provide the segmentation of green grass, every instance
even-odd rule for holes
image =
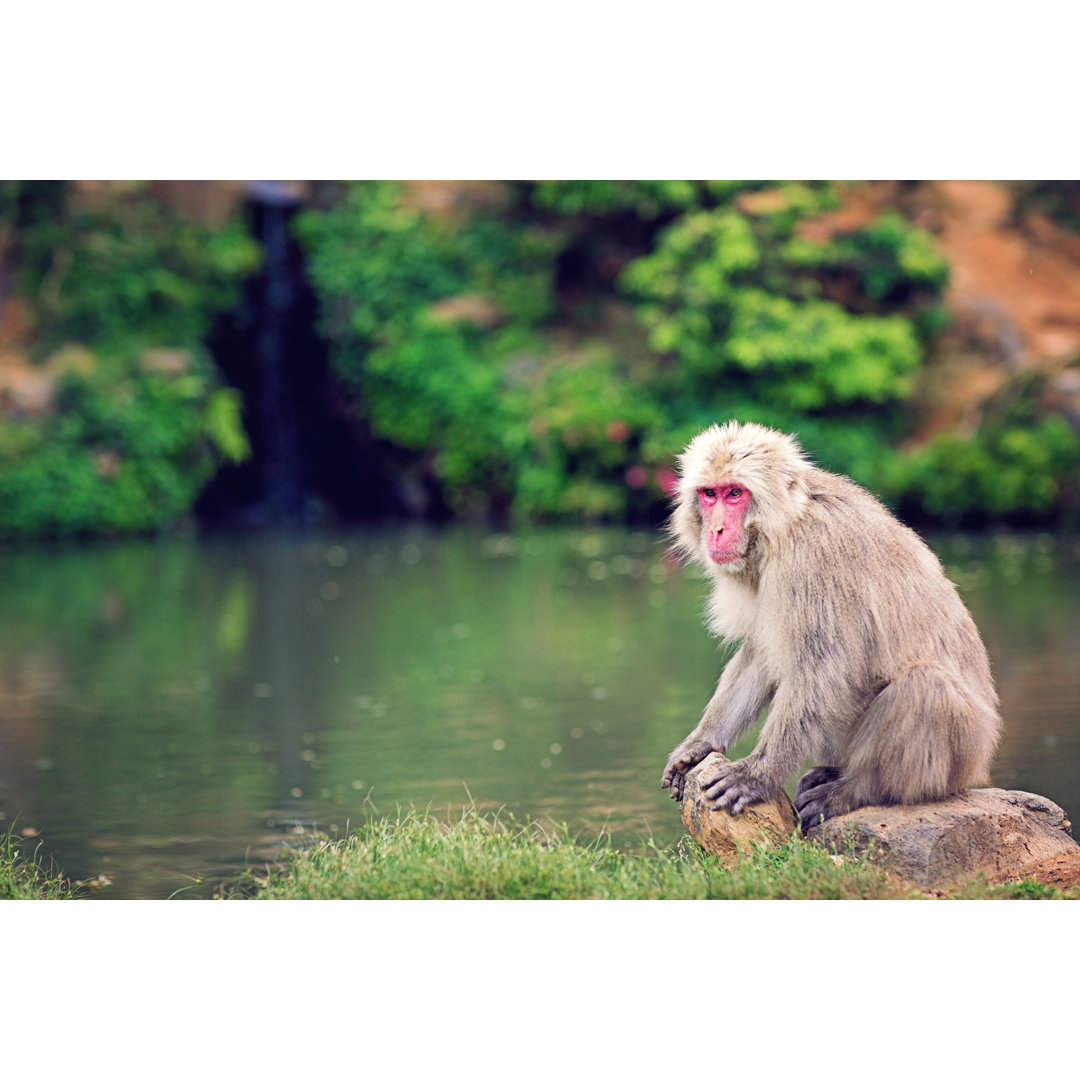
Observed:
[[[967,882],[958,884],[948,891],[947,897],[953,899],[1031,900],[1080,899],[1080,888],[1074,887],[1060,888],[1031,879],[1026,879],[995,884],[987,884],[980,875]]]
[[[543,826],[535,822],[521,823],[501,814],[486,818],[471,810],[449,824],[430,814],[408,813],[396,819],[374,820],[343,839],[318,838],[309,848],[287,854],[282,864],[251,873],[223,896],[276,899],[896,899],[922,895],[868,860],[841,859],[797,838],[780,847],[759,850],[733,871],[726,871],[713,857],[705,856],[688,836],[666,852],[646,843],[636,852],[618,852],[605,836],[585,843],[572,836],[566,826]]]
[[[46,867],[39,861],[40,847],[27,852],[24,842],[10,831],[0,836],[0,900],[74,899],[79,891],[52,866]]]
[[[918,899],[926,895],[891,873],[869,856],[838,856],[797,836],[780,846],[758,848],[729,872],[686,835],[669,850],[644,841],[635,851],[618,851],[606,835],[587,841],[573,835],[567,826],[520,822],[505,813],[485,816],[470,808],[454,820],[443,820],[432,813],[402,812],[397,818],[373,819],[340,840],[313,835],[304,847],[284,853],[279,863],[248,872],[217,894],[226,899],[679,899]],[[74,899],[84,894],[80,886],[40,860],[40,847],[28,851],[25,840],[0,833],[0,899]],[[932,895],[956,899],[1080,899],[1080,888],[1057,888],[1030,880],[992,885],[977,877]]]

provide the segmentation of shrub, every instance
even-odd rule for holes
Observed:
[[[240,419],[240,401],[234,391],[218,386],[214,369],[206,356],[191,353],[184,371],[148,371],[132,357],[102,360],[89,369],[69,371],[59,378],[54,406],[44,417],[0,420],[0,537],[20,538],[157,531],[183,518],[221,461],[243,459],[248,450]]]
[[[143,184],[113,184],[89,194],[60,182],[4,182],[0,187],[0,223],[18,269],[17,282],[31,320],[27,349],[54,390],[48,407],[28,416],[14,411],[0,418],[0,538],[159,531],[183,517],[220,464],[243,459],[248,452],[239,396],[223,387],[202,345],[215,315],[238,302],[240,283],[258,264],[260,250],[239,221],[217,230],[183,220],[154,198]]]
[[[623,288],[641,300],[640,315],[648,328],[650,344],[659,352],[675,354],[695,394],[706,398],[727,395],[756,402],[790,418],[850,406],[875,407],[904,398],[923,355],[912,321],[903,317],[855,314],[834,301],[819,299],[798,271],[809,263],[812,250],[826,260],[827,247],[800,240],[801,261],[790,259],[790,232],[798,216],[780,225],[774,212],[764,224],[733,205],[684,215],[660,234],[654,252],[633,262],[622,275]],[[888,264],[898,278],[904,272],[895,258]]]
[[[454,513],[470,515],[499,509],[524,518],[619,518],[659,513],[672,456],[702,426],[733,417],[794,431],[815,461],[933,516],[979,508],[991,515],[1050,508],[1065,496],[1074,442],[1061,421],[1036,415],[991,423],[970,442],[952,435],[906,459],[894,450],[904,431],[903,411],[928,341],[944,322],[940,300],[949,272],[930,235],[889,211],[857,228],[803,227],[839,202],[833,185],[748,181],[568,181],[504,186],[498,197],[453,212],[422,210],[405,186],[379,182],[353,185],[341,203],[327,212],[308,211],[299,221],[336,369],[355,394],[358,413],[377,436],[414,454],[414,463]],[[613,305],[635,312],[639,329],[629,330],[611,314]]]
[[[913,454],[905,465],[902,483],[904,503],[926,514],[955,524],[966,518],[1050,516],[1064,505],[1077,506],[1077,472],[1080,467],[1080,438],[1063,417],[1053,414],[1030,420],[1010,415],[1003,422],[993,423],[969,436],[947,431]]]
[[[239,300],[239,282],[259,265],[259,248],[240,221],[215,230],[180,218],[146,192],[141,185],[117,186],[94,200],[72,192],[71,186],[51,181],[11,185],[0,202],[4,215],[14,228],[19,255],[21,291],[32,298],[36,349],[43,356],[67,342],[79,342],[104,352],[124,352],[133,345],[191,347],[204,340],[214,315],[231,307]]]

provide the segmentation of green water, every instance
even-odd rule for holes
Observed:
[[[515,536],[451,529],[182,540],[0,552],[0,825],[32,835],[71,877],[111,881],[95,894],[110,898],[210,895],[213,883],[272,856],[301,829],[341,830],[370,814],[417,808],[507,807],[516,815],[569,821],[589,836],[605,827],[626,844],[648,836],[665,845],[681,833],[677,810],[657,785],[666,754],[697,720],[721,666],[715,645],[700,628],[704,583],[666,562],[656,535],[618,530],[540,532]],[[993,782],[1045,794],[1080,816],[1080,557],[1075,539],[999,536],[946,538],[935,545],[976,616],[991,652],[1008,727]]]

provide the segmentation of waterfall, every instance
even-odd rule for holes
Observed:
[[[355,399],[336,378],[329,363],[326,343],[318,334],[318,303],[305,274],[303,251],[291,234],[290,224],[306,195],[295,183],[256,180],[247,185],[249,228],[265,250],[262,271],[248,282],[240,306],[219,321],[208,345],[223,376],[244,397],[244,423],[252,448],[252,459],[239,466],[224,468],[206,490],[197,508],[202,521],[211,524],[258,526],[313,524],[331,518],[338,521],[367,521],[400,511],[401,501],[386,482],[388,473],[380,450],[357,415]]]
[[[304,499],[301,474],[299,421],[290,376],[296,359],[289,355],[291,322],[296,304],[296,290],[292,282],[287,229],[288,215],[294,204],[287,193],[261,182],[251,193],[260,202],[261,225],[260,234],[265,258],[254,352],[254,364],[257,375],[255,390],[263,437],[261,517],[273,522],[292,522],[302,519]]]

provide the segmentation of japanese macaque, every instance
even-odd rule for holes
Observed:
[[[741,645],[724,670],[700,723],[669,756],[661,781],[676,801],[682,799],[686,773],[714,749],[723,752],[769,708],[757,745],[746,757],[725,765],[703,790],[709,804],[738,814],[746,805],[771,798],[807,762],[816,764],[797,783],[794,800],[804,829],[864,805],[930,802],[989,782],[988,766],[999,737],[1001,721],[987,654],[974,622],[928,547],[858,484],[809,464],[794,438],[755,424],[714,425],[694,438],[679,459],[680,482],[670,528],[678,552],[706,568],[712,581],[707,618],[711,630],[725,639],[741,639]]]

